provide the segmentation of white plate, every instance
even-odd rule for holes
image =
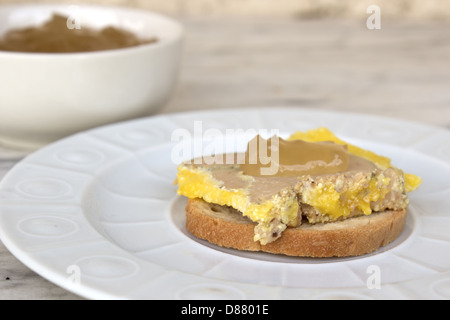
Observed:
[[[78,134],[48,146],[29,156],[9,172],[0,185],[0,238],[11,252],[26,265],[55,284],[86,298],[101,299],[347,299],[449,299],[450,293],[450,132],[446,130],[404,121],[363,115],[292,108],[273,108],[183,113],[158,116],[104,127]],[[226,134],[226,129],[242,129],[246,132],[262,129],[278,129],[282,135],[325,125],[344,139],[392,158],[394,165],[423,178],[423,184],[410,195],[411,202],[407,225],[402,235],[391,245],[373,254],[351,259],[307,259],[221,249],[192,238],[184,229],[184,199],[176,195],[175,177],[177,164],[172,161],[172,149],[179,143],[171,138],[176,129],[184,128],[192,133],[200,125],[204,135],[210,127]]]

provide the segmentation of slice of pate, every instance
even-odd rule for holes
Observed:
[[[294,144],[284,141],[275,147],[269,145],[268,152],[279,151],[281,157],[277,158],[277,172],[273,174],[257,174],[254,168],[261,169],[267,162],[261,161],[248,167],[250,143],[247,152],[228,155],[223,155],[224,159],[243,159],[242,163],[234,160],[231,164],[215,164],[206,157],[185,162],[179,165],[177,177],[178,193],[191,198],[200,198],[208,202],[220,205],[233,207],[256,223],[254,240],[264,245],[279,238],[286,228],[299,226],[304,218],[311,224],[336,221],[387,210],[397,210],[406,209],[409,203],[407,193],[417,188],[421,179],[413,175],[406,175],[400,170],[390,165],[390,160],[341,141],[325,128],[322,128],[305,133],[297,132],[291,136],[290,141],[302,140],[312,144]],[[327,156],[321,151],[326,149]],[[326,145],[320,143],[326,140]]]

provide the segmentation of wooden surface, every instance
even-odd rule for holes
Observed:
[[[368,30],[363,20],[359,21],[236,19],[204,19],[182,19],[186,27],[186,37],[180,81],[172,99],[159,113],[168,113],[201,109],[273,106],[304,107],[358,112],[407,119],[450,129],[450,24],[442,22],[412,23],[403,22],[383,23],[381,30]],[[0,299],[80,299],[42,278],[20,262],[0,242]],[[0,179],[28,152],[0,148]]]

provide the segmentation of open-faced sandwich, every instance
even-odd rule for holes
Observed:
[[[259,251],[303,257],[340,257],[361,255],[372,252],[396,239],[404,228],[409,201],[407,195],[421,184],[421,178],[405,172],[391,165],[391,160],[342,141],[325,127],[305,132],[296,132],[285,140],[275,136],[266,140],[258,136],[248,142],[247,152],[219,155],[214,155],[214,159],[206,157],[196,158],[179,165],[177,177],[178,193],[189,198],[186,208],[186,228],[193,235],[217,245],[242,250]]]

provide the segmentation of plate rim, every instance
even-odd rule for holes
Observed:
[[[400,119],[379,115],[350,111],[342,111],[326,109],[318,109],[299,107],[273,106],[275,107],[247,108],[238,108],[206,110],[198,110],[161,114],[114,123],[83,131],[69,136],[54,142],[42,148],[31,153],[18,162],[8,171],[0,182],[0,189],[5,186],[16,171],[20,170],[22,166],[28,162],[30,158],[44,152],[57,144],[63,144],[74,140],[81,136],[102,130],[125,126],[131,126],[148,121],[156,121],[161,118],[204,116],[216,115],[225,113],[228,115],[245,112],[255,112],[260,113],[277,111],[281,114],[288,112],[324,114],[328,115],[357,117],[366,119],[369,117],[378,121],[387,121],[409,126],[419,127],[436,132],[440,132],[450,136],[450,132],[447,128],[420,123],[416,121],[404,119]],[[27,251],[22,248],[10,238],[2,225],[0,225],[0,239],[11,253],[26,266],[44,278],[57,285],[77,295],[90,299],[119,299],[123,298],[111,293],[105,292],[97,288],[72,286],[68,283],[66,278],[62,278],[57,274],[53,274],[53,278],[48,274],[49,270],[38,261],[31,257]],[[3,213],[2,208],[4,204],[0,197],[0,218]],[[442,160],[432,157],[433,159],[441,161]]]

